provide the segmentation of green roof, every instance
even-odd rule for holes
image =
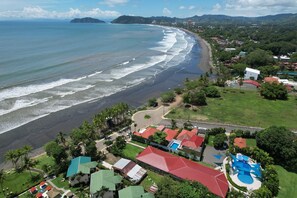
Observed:
[[[108,190],[115,191],[116,189],[116,184],[120,183],[122,179],[122,177],[114,174],[114,171],[110,170],[101,170],[97,172],[96,172],[91,175],[90,190],[91,194],[95,194],[96,192],[101,190],[104,187],[108,189]]]
[[[84,156],[80,156],[80,157],[75,158],[71,160],[71,163],[68,169],[67,173],[67,177],[70,177],[75,175],[81,172],[81,173],[86,174],[90,174],[90,170],[91,168],[95,168],[97,166],[97,162],[91,162],[91,158],[89,157]]]
[[[146,193],[144,192],[144,188],[141,186],[131,186],[127,187],[119,191],[119,198],[129,198],[127,197],[132,198],[154,198],[154,195],[150,193]]]

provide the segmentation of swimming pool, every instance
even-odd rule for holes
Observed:
[[[179,144],[174,142],[174,143],[171,144],[170,148],[174,150],[177,150],[179,146]]]
[[[237,176],[240,181],[246,184],[252,184],[254,182],[252,177],[251,176],[249,172],[243,171],[239,171],[238,176]]]

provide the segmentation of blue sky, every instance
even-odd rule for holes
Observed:
[[[0,19],[5,20],[14,19],[68,19],[76,17],[84,17],[89,16],[104,19],[113,19],[121,15],[154,16],[189,17],[194,15],[213,14],[222,14],[236,16],[261,16],[270,14],[287,13],[297,13],[297,0],[0,0]]]

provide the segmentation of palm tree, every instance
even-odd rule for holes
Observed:
[[[57,136],[57,140],[59,144],[60,142],[66,150],[67,147],[66,142],[67,142],[65,136],[66,135],[61,132],[59,132]]]
[[[32,177],[31,167],[32,168],[36,165],[36,161],[33,160],[27,157],[25,157],[24,160],[24,167],[23,165],[24,169],[27,169],[30,173],[32,179],[33,175]]]
[[[1,168],[0,173],[0,184],[2,192],[2,194],[4,194],[3,189],[3,185],[5,178],[6,180],[6,176],[3,168],[2,170]]]
[[[16,150],[10,150],[6,152],[5,155],[5,160],[7,161],[11,161],[15,169],[19,168],[17,166],[17,165],[20,158],[19,152]]]

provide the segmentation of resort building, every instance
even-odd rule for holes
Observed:
[[[127,187],[123,189],[119,190],[118,194],[119,196],[119,198],[154,198],[154,195],[150,193],[147,193],[145,192],[143,187],[141,186],[131,186]]]
[[[94,198],[99,196],[98,193],[100,191],[104,189],[106,190],[106,191],[103,197],[113,197],[113,193],[117,190],[117,186],[120,182],[121,184],[122,177],[118,175],[115,175],[114,171],[112,170],[101,170],[97,172],[96,172],[91,175],[90,189],[91,197]]]
[[[73,186],[80,183],[85,183],[86,185],[89,181],[91,172],[92,171],[96,170],[97,162],[91,162],[91,157],[81,156],[71,160],[70,166],[68,168],[66,177],[69,178],[69,182],[71,186]]]
[[[138,155],[136,159],[140,162],[144,163],[153,167],[157,170],[160,171],[171,174],[172,175],[179,179],[183,179],[191,181],[196,181],[200,183],[209,189],[209,191],[220,197],[226,197],[228,190],[228,183],[224,173],[199,164],[190,160],[180,157],[171,154],[160,150],[150,146],[148,146],[145,150]]]
[[[131,182],[136,183],[140,182],[146,175],[147,171],[140,166],[136,164],[136,163],[132,161],[127,159],[121,158],[120,160],[113,165],[113,170],[114,168],[115,172],[118,172],[123,176],[131,181]]]
[[[252,80],[257,80],[260,73],[260,71],[256,69],[248,68],[248,66],[245,70],[244,75],[244,79],[247,80],[251,79]]]

